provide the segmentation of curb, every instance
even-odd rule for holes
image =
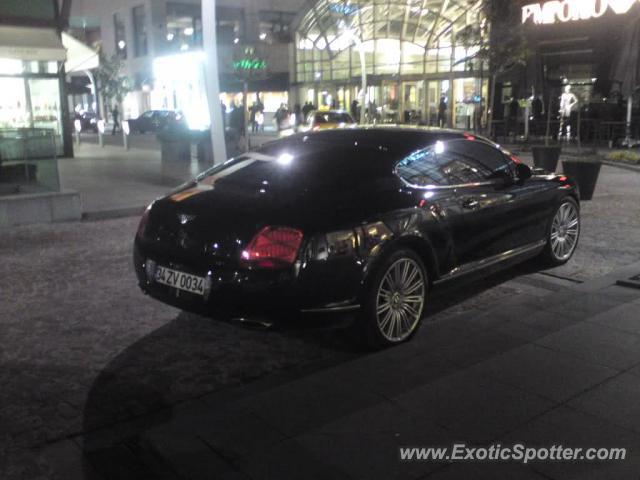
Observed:
[[[626,164],[619,162],[614,162],[607,160],[602,160],[602,164],[606,165],[620,168],[626,170],[633,171],[639,173],[640,173],[640,166],[637,166]]]
[[[108,219],[112,219],[136,216],[140,216],[145,210],[146,206],[139,206],[137,207],[128,207],[117,209],[104,210],[88,212],[83,212],[82,214],[81,221],[96,221]]]

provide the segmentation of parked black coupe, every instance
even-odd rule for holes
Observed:
[[[436,284],[488,266],[540,256],[547,264],[561,264],[570,259],[578,242],[580,223],[577,185],[565,176],[532,170],[506,151],[484,139],[454,131],[435,129],[383,128],[377,127],[304,133],[278,140],[214,167],[149,206],[142,219],[135,239],[134,262],[141,290],[166,303],[201,312],[229,311],[244,315],[284,312],[355,312],[364,338],[372,345],[395,344],[409,339],[419,326],[430,291]]]
[[[130,132],[137,132],[143,134],[147,132],[151,132],[156,133],[165,128],[176,126],[183,126],[187,124],[183,114],[181,112],[170,110],[150,110],[145,112],[135,119],[128,119]]]

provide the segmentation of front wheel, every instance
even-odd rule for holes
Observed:
[[[554,266],[561,265],[567,262],[572,256],[576,248],[578,242],[580,231],[580,217],[578,203],[572,198],[568,197],[563,200],[555,211],[550,221],[547,231],[547,242],[542,253],[543,260],[548,264]]]
[[[421,259],[416,253],[408,249],[401,249],[388,256],[376,270],[366,288],[364,296],[360,322],[360,333],[364,335],[364,340],[369,347],[381,347],[399,344],[411,338],[418,328],[422,319],[427,296],[428,284],[427,272]]]

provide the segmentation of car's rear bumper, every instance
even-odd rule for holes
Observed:
[[[293,270],[279,271],[258,271],[214,269],[209,266],[193,267],[151,254],[147,254],[136,244],[134,248],[134,265],[139,285],[143,292],[163,302],[182,309],[199,313],[238,316],[251,316],[294,313],[300,312],[314,314],[345,312],[359,310],[359,304],[353,299],[330,301],[320,293],[316,295],[313,288],[303,284]],[[208,277],[210,288],[204,295],[191,293],[156,282],[146,266],[150,259],[153,263],[195,275]]]

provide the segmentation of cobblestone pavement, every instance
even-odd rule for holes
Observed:
[[[137,287],[130,259],[132,238],[137,224],[136,217],[92,222],[28,226],[0,232],[0,255],[2,270],[0,277],[0,473],[0,478],[49,478],[48,468],[32,450],[58,439],[150,412],[211,392],[277,372],[309,369],[319,365],[336,364],[363,354],[354,347],[344,329],[324,328],[320,325],[267,331],[258,331],[181,312],[143,296]],[[640,258],[637,191],[626,195],[636,181],[621,172],[616,179],[622,186],[620,191],[602,187],[594,201],[583,206],[584,226],[579,252],[569,265],[548,273],[587,279]],[[540,296],[562,287],[562,282],[525,266],[511,269],[486,278],[471,279],[464,288],[448,288],[433,295],[428,321],[441,322],[462,311],[481,312],[502,299],[519,295]],[[428,329],[422,329],[414,340],[418,348]]]

